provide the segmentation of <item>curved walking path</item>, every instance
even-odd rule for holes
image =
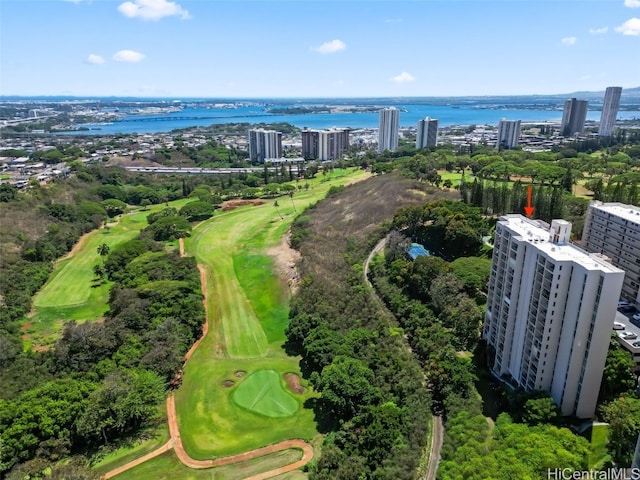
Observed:
[[[431,445],[427,468],[427,472],[425,476],[425,480],[435,480],[440,459],[444,430],[441,416],[432,416],[432,432]],[[384,302],[378,296],[376,291],[369,279],[368,275],[369,271],[369,265],[374,256],[386,246],[387,238],[386,236],[376,244],[367,257],[364,264],[363,273],[365,283],[370,287],[376,299],[384,306]]]
[[[102,478],[106,480],[116,476],[166,452],[173,449],[181,463],[190,468],[197,469],[212,468],[247,461],[266,455],[289,449],[302,449],[303,455],[300,460],[278,468],[249,477],[244,480],[263,480],[301,468],[311,460],[314,454],[312,446],[303,440],[299,439],[287,440],[239,454],[208,460],[196,460],[189,456],[183,446],[178,426],[174,394],[167,396],[166,404],[170,438],[165,444],[153,451],[128,463],[106,473]],[[206,297],[206,271],[202,265],[198,264],[200,274],[202,291],[204,298],[205,318],[202,335],[193,345],[185,355],[185,365],[208,332],[208,317]],[[182,238],[179,238],[180,256],[184,256],[184,243]]]

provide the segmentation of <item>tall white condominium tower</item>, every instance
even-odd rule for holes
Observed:
[[[587,113],[588,105],[588,101],[584,100],[577,100],[576,98],[572,98],[565,101],[563,115],[560,130],[560,135],[568,137],[573,135],[576,133],[580,133],[583,131]]]
[[[619,107],[622,90],[622,87],[607,87],[605,93],[602,110],[598,134],[600,136],[607,137],[612,135]]]
[[[399,110],[393,107],[380,110],[379,115],[379,131],[378,152],[382,152],[386,150],[390,151],[394,151],[398,148],[399,125]]]
[[[594,201],[589,204],[582,235],[581,243],[587,251],[601,253],[610,258],[611,263],[622,269],[626,272],[621,294],[624,299],[640,304],[640,207],[618,203],[605,203]]]
[[[282,158],[282,133],[277,131],[260,129],[250,129],[248,133],[249,153],[249,157],[251,161],[263,162],[267,159]]]
[[[488,342],[491,368],[496,376],[513,385],[527,390],[547,390],[564,415],[574,415],[580,418],[592,418],[594,413],[624,272],[610,264],[600,254],[589,254],[569,243],[571,224],[563,220],[553,220],[551,226],[541,221],[533,221],[517,213],[500,217],[496,227],[492,265],[482,337]]]
[[[511,149],[518,145],[520,133],[521,120],[513,121],[501,119],[498,125],[498,130],[496,148],[501,149]]]
[[[438,128],[438,120],[427,117],[424,119],[419,120],[417,126],[416,149],[421,149],[427,147],[436,146],[437,142]]]

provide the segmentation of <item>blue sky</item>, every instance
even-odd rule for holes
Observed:
[[[0,95],[89,95],[185,97],[311,97],[424,96],[546,94],[602,89],[609,86],[640,87],[640,0],[469,0],[357,1],[333,0],[230,0],[0,0]]]

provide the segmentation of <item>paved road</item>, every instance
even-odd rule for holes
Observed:
[[[387,238],[386,236],[379,241],[370,253],[367,258],[364,264],[363,274],[364,276],[364,280],[369,287],[373,288],[373,286],[369,280],[368,275],[370,262],[376,254],[382,250],[386,244]]]
[[[442,445],[443,443],[443,436],[444,430],[441,416],[432,416],[432,439],[430,452],[425,480],[435,480],[439,464]],[[373,286],[368,277],[369,267],[370,262],[375,256],[379,252],[386,246],[387,237],[383,237],[376,245],[369,254],[364,264],[363,272],[365,284],[372,288],[376,298],[383,304],[382,300],[378,297]]]
[[[435,480],[439,464],[441,449],[443,442],[443,435],[444,431],[441,416],[432,416],[432,435],[431,446],[427,470],[425,480]]]

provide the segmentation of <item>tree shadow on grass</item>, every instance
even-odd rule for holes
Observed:
[[[338,420],[332,412],[327,407],[325,402],[320,398],[309,398],[304,403],[304,407],[314,411],[314,419],[317,425],[318,432],[322,434],[326,434],[332,431],[336,431],[340,425]]]

